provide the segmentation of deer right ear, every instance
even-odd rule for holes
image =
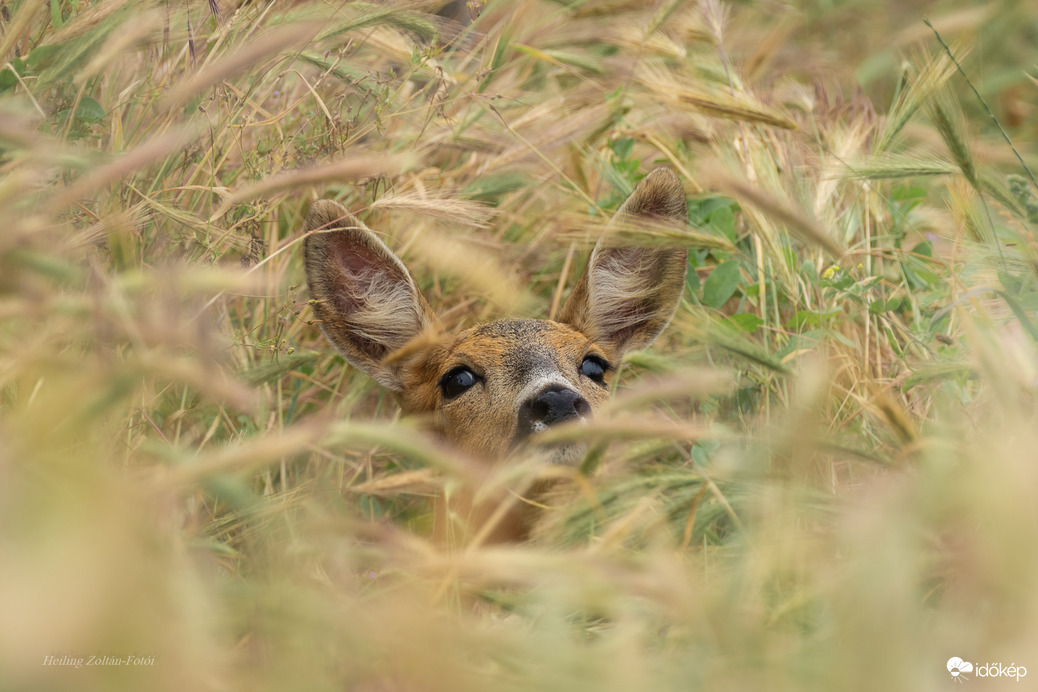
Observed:
[[[325,335],[351,364],[365,372],[385,387],[398,391],[404,389],[394,369],[384,363],[384,359],[433,324],[431,310],[402,261],[363,224],[338,203],[328,200],[317,200],[312,206],[306,221],[306,237],[304,243],[305,271],[314,312]]]
[[[596,341],[611,345],[620,353],[649,346],[662,331],[675,313],[684,287],[688,250],[682,247],[611,247],[600,244],[593,251],[583,274],[560,312],[558,321],[569,325]],[[687,204],[683,188],[678,178],[669,169],[659,168],[650,173],[638,186],[617,212],[615,219],[629,223],[662,222],[684,226],[687,222]]]

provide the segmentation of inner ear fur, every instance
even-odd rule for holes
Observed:
[[[305,272],[314,312],[325,335],[351,364],[367,373],[382,385],[399,392],[403,387],[394,368],[384,362],[387,357],[433,324],[431,310],[403,262],[363,224],[338,203],[330,200],[317,200],[312,206],[307,218],[304,251]]]
[[[577,329],[594,341],[609,344],[620,352],[645,348],[657,338],[673,316],[683,290],[688,257],[688,248],[662,247],[608,247],[600,242],[592,251],[586,268],[560,313],[558,320]],[[639,185],[614,216],[614,222],[636,223],[640,220],[657,223],[687,224],[687,203],[682,184],[670,169],[660,168],[651,172]]]

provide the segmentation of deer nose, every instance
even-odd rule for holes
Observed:
[[[547,388],[522,405],[519,416],[520,432],[527,434],[543,430],[550,426],[570,420],[589,416],[592,408],[585,398],[571,389],[560,385]]]

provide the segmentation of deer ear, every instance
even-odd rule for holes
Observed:
[[[688,252],[686,248],[660,247],[606,247],[600,242],[592,252],[584,272],[560,313],[559,321],[574,327],[594,341],[609,344],[620,352],[647,347],[658,337],[673,316],[683,291]],[[636,224],[640,222],[687,224],[687,203],[681,183],[669,169],[661,168],[653,171],[644,179],[616,213],[613,220]]]
[[[384,363],[384,359],[432,324],[431,310],[404,264],[375,235],[338,203],[320,199],[313,204],[306,221],[307,234],[304,243],[305,270],[314,312],[325,335],[351,364],[365,372],[385,387],[398,391],[403,388],[394,369]]]

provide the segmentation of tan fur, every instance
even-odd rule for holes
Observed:
[[[316,201],[307,220],[305,267],[315,312],[326,335],[350,363],[397,393],[404,413],[428,416],[438,432],[451,446],[490,463],[505,459],[514,448],[535,443],[537,433],[558,422],[587,419],[607,398],[622,353],[651,345],[672,317],[683,289],[688,250],[668,247],[648,248],[595,246],[585,270],[560,313],[559,320],[501,320],[453,334],[440,333],[430,309],[404,264],[366,227],[335,202]],[[658,168],[646,177],[614,217],[627,223],[644,220],[685,224],[687,212],[683,188],[671,171]],[[437,512],[441,535],[450,514],[467,513],[475,528],[493,511],[493,500],[475,508],[469,488],[450,506],[442,505]],[[550,450],[553,463],[575,463],[583,452],[570,446]],[[515,538],[522,520],[513,516],[506,519],[493,538]],[[459,395],[449,384],[460,378],[466,385]],[[607,364],[602,373],[594,371],[599,364]]]

